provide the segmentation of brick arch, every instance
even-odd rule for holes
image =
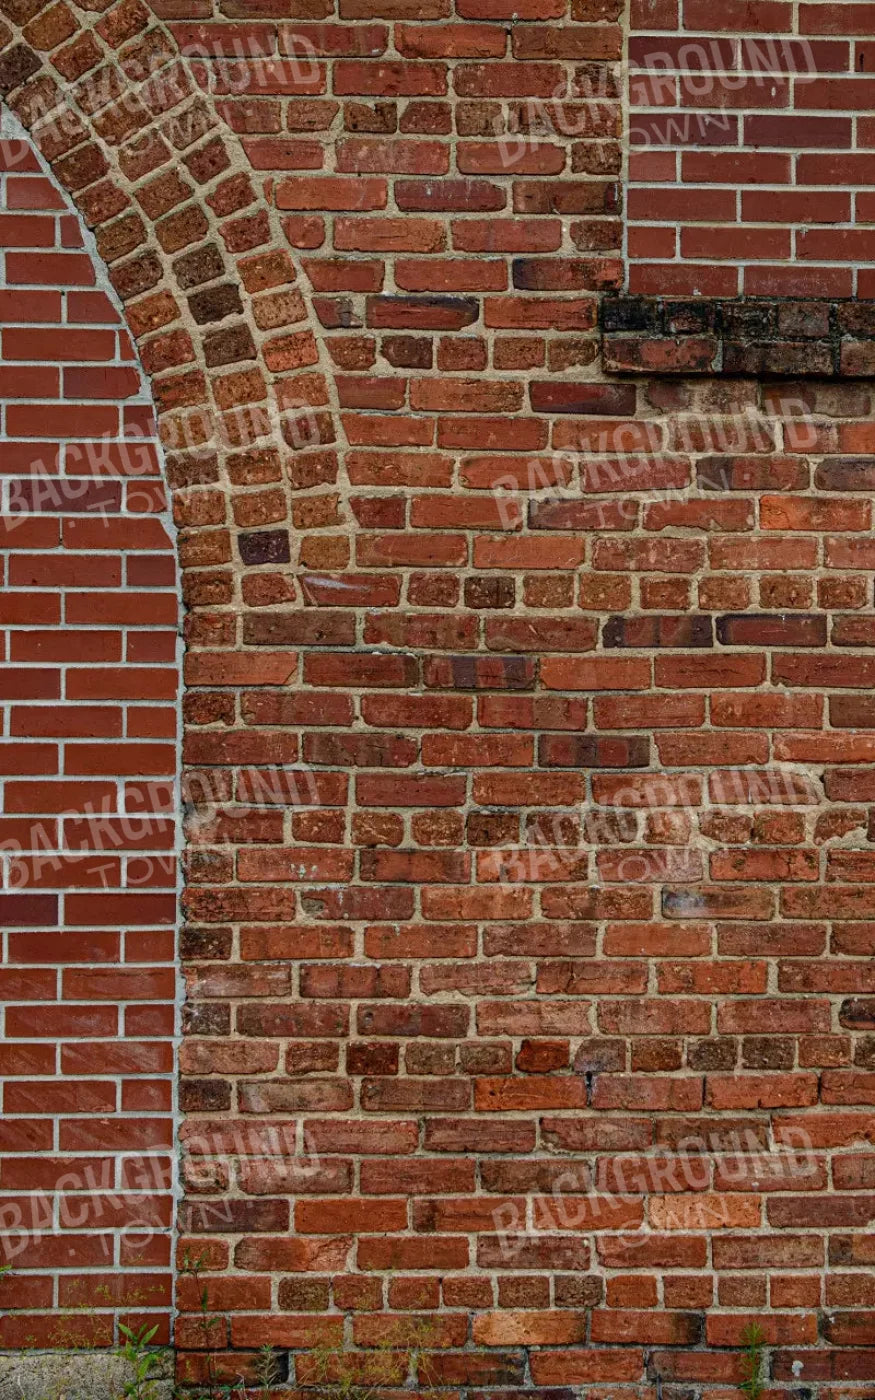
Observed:
[[[19,148],[20,169],[40,179],[65,250],[83,247],[79,218],[94,239],[80,255],[84,320],[111,324],[117,356],[129,359],[141,403],[135,451],[151,451],[148,482],[120,482],[120,492],[168,487],[173,520],[133,524],[103,502],[124,582],[165,590],[154,606],[177,607],[174,569],[152,578],[137,551],[177,553],[190,645],[186,680],[192,688],[287,678],[296,658],[280,647],[247,653],[236,632],[240,607],[302,601],[292,575],[308,557],[308,534],[338,523],[334,382],[323,370],[317,323],[282,233],[240,147],[166,26],[144,5],[122,0],[108,7],[11,4],[0,27],[0,96],[47,164],[39,178],[34,152]],[[59,1044],[58,1083],[47,1085],[46,1045],[12,1047],[2,1071],[20,1078],[4,1106],[13,1119],[3,1150],[13,1154],[3,1187],[26,1189],[30,1170],[56,1205],[63,1179],[90,1180],[105,1225],[44,1239],[12,1257],[21,1312],[9,1311],[0,1330],[0,1347],[105,1346],[118,1342],[117,1320],[143,1315],[159,1323],[158,1341],[171,1337],[172,1117],[175,885],[171,843],[161,887],[141,897],[144,919],[131,912],[129,891],[108,892],[106,909],[70,869],[69,930],[56,896],[0,896],[3,917],[15,931],[3,996],[37,1002],[16,1006],[7,1031],[18,1038],[41,1016]],[[120,1152],[144,1153],[148,1244],[128,1236],[130,1214],[116,1192],[126,1171]],[[56,1105],[58,1142],[44,1136],[45,1117],[15,1124],[29,1093],[76,1097],[71,1119]],[[173,761],[147,799],[144,821],[174,825]],[[128,975],[138,977],[148,1004],[122,1012],[117,1043],[106,1024],[104,997],[123,999]],[[218,779],[194,772],[193,801],[208,808],[225,794]],[[136,808],[129,788],[138,785],[136,767],[108,821],[125,824]],[[171,646],[159,702],[176,693],[180,660]],[[200,722],[211,703],[225,721],[220,689],[190,696]],[[126,1122],[114,1126],[102,1076],[111,1081]],[[252,737],[246,756],[272,760],[271,739]],[[190,861],[195,883],[212,867],[207,854]],[[59,1006],[43,1008],[50,978],[59,979]],[[122,864],[136,858],[134,837],[114,849]],[[60,535],[61,549],[104,548],[104,541],[79,544]],[[70,935],[61,952],[34,943],[41,933],[47,941]],[[83,303],[95,281],[94,267],[103,309]],[[153,622],[151,604],[134,591],[130,600]],[[64,361],[58,347],[33,351],[38,359]],[[135,390],[119,385],[119,413],[133,412],[125,397]],[[103,1129],[75,1116],[86,1111],[106,1117]],[[205,748],[192,746],[191,763],[212,763]],[[102,397],[112,397],[104,369],[98,366]],[[135,1109],[143,1119],[143,1137],[129,1119]],[[79,219],[58,211],[70,199]],[[105,1150],[96,1159],[84,1136]],[[111,773],[126,779],[123,757]],[[195,843],[211,830],[206,816]],[[19,1154],[43,1154],[38,1166]]]
[[[307,526],[335,523],[335,498],[312,502],[338,479],[333,382],[326,373],[313,312],[280,229],[239,144],[167,26],[141,0],[121,0],[107,7],[12,0],[5,6],[0,59],[0,95],[25,126],[96,238],[153,391],[177,525],[186,601],[220,606],[236,599],[235,566],[294,563],[307,555]],[[277,601],[293,601],[293,584],[261,579],[250,584],[254,602],[274,587]],[[275,442],[286,442],[290,461],[280,462]]]

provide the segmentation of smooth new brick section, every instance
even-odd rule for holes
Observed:
[[[95,233],[149,380],[166,449],[185,599],[186,922],[179,941],[187,994],[179,1082],[184,1175],[176,1336],[184,1378],[208,1375],[200,1291],[206,1282],[210,1344],[233,1379],[265,1343],[290,1352],[292,1381],[312,1379],[305,1353],[315,1340],[372,1348],[403,1316],[433,1319],[431,1376],[451,1390],[590,1388],[617,1396],[730,1385],[743,1377],[738,1345],[751,1318],[764,1327],[773,1381],[864,1393],[874,1378],[870,1296],[873,1113],[872,578],[873,395],[870,381],[607,375],[600,366],[599,300],[622,286],[620,59],[623,15],[609,0],[456,0],[313,0],[279,21],[234,5],[168,4],[167,23],[132,0],[88,11],[15,0],[0,65],[3,89]],[[117,63],[136,92],[150,54],[162,69],[137,102],[112,102],[88,77]],[[75,86],[64,125],[45,120],[61,76]]]
[[[875,231],[870,227],[873,208],[871,149],[874,141],[873,12],[866,0],[797,4],[784,0],[731,0],[719,6],[708,0],[631,0],[628,82],[630,148],[628,204],[628,290],[649,295],[872,297],[875,290]]]
[[[3,513],[2,803],[0,813],[5,875],[0,907],[2,928],[3,1114],[0,1184],[5,1259],[11,1266],[0,1325],[2,1347],[108,1345],[114,1338],[113,1311],[142,1308],[167,1336],[172,1289],[171,1258],[175,998],[177,694],[178,584],[151,403],[118,305],[83,242],[81,222],[56,182],[44,175],[29,142],[0,141],[0,323]]]

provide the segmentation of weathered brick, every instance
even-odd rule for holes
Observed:
[[[766,0],[715,15],[692,1],[630,7],[630,168],[620,187],[619,1],[342,0],[339,17],[314,0],[281,18],[228,0],[221,21],[159,18],[124,0],[106,9],[16,6],[33,58],[0,31],[13,107],[30,126],[72,81],[87,119],[42,125],[38,140],[76,199],[127,309],[106,298],[72,212],[27,147],[3,154],[5,570],[1,836],[6,854],[4,1179],[7,1195],[139,1149],[172,1152],[176,550],[185,578],[186,910],[181,1078],[185,1249],[201,1253],[221,1374],[237,1378],[261,1343],[297,1350],[295,1381],[313,1380],[307,1342],[348,1332],[368,1354],[408,1314],[433,1316],[437,1359],[418,1378],[424,1387],[641,1389],[654,1380],[706,1390],[736,1385],[747,1314],[763,1320],[780,1384],[800,1346],[804,1381],[869,1381],[854,1271],[866,1264],[873,1082],[871,729],[871,305],[866,44],[857,7],[800,6]],[[48,1344],[52,1304],[102,1297],[92,1340],[106,1345],[131,1304],[117,1280],[159,1288],[147,1313],[168,1324],[170,1200],[162,1174],[147,1266],[120,1218],[30,1245],[3,1345]],[[699,108],[682,31],[692,15],[732,77],[725,120],[707,116],[678,147],[636,144],[638,126],[670,139]],[[180,1274],[177,1334],[183,1376],[209,1386],[196,1280]],[[108,44],[132,87],[152,71],[142,106],[91,90]],[[652,52],[678,109],[638,118]],[[777,25],[771,113],[748,65]],[[816,1160],[801,1189],[785,1170],[796,1132],[808,1133]],[[168,532],[153,415],[159,415],[177,539]],[[807,26],[817,77],[789,85]],[[848,135],[853,110],[861,150],[804,148]],[[47,840],[61,863],[46,877],[36,856]],[[189,100],[180,43],[203,89]],[[617,297],[625,241],[629,292]]]

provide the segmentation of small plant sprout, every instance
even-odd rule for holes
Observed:
[[[280,1366],[273,1347],[268,1343],[260,1348],[256,1365],[256,1372],[261,1392],[262,1400],[269,1400],[273,1389],[280,1379]]]
[[[157,1382],[152,1375],[156,1362],[160,1360],[161,1353],[149,1347],[158,1330],[157,1324],[150,1327],[146,1324],[135,1330],[119,1322],[119,1330],[123,1339],[121,1354],[130,1367],[130,1377],[125,1383],[123,1394],[125,1400],[156,1400],[158,1392]]]
[[[425,1394],[432,1383],[427,1351],[434,1343],[435,1329],[428,1319],[411,1318],[395,1324],[379,1340],[375,1346],[364,1351],[350,1350],[342,1344],[332,1346],[319,1342],[307,1352],[308,1372],[306,1386],[314,1388],[316,1400],[377,1400],[381,1390],[400,1387]]]
[[[763,1377],[764,1347],[764,1334],[757,1323],[751,1323],[745,1330],[742,1337],[745,1349],[742,1361],[744,1376],[740,1388],[749,1400],[760,1400],[765,1388]]]

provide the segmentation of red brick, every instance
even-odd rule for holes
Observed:
[[[452,1388],[641,1387],[648,1364],[671,1385],[737,1385],[742,1328],[754,1313],[784,1352],[801,1346],[805,1379],[863,1381],[868,1334],[844,1274],[866,1263],[873,1068],[870,687],[871,307],[870,271],[869,198],[869,7],[801,4],[794,38],[790,0],[713,7],[633,0],[631,62],[664,53],[679,73],[632,73],[632,100],[658,92],[678,103],[635,118],[683,149],[633,148],[622,192],[620,97],[612,88],[625,20],[618,0],[503,1],[343,0],[338,18],[312,0],[278,21],[230,2],[223,23],[178,15],[172,39],[222,55],[186,132],[155,83],[136,134],[110,109],[46,149],[97,235],[127,313],[101,291],[75,215],[37,165],[5,152],[7,292],[0,296],[11,513],[4,528],[4,840],[28,847],[7,856],[5,1186],[8,1197],[138,1146],[160,1158],[151,1243],[139,1258],[122,1209],[60,1251],[50,1235],[29,1244],[22,1281],[30,1322],[7,1321],[7,1343],[47,1342],[55,1275],[69,1307],[71,1262],[88,1298],[103,1296],[95,1341],[109,1345],[129,1292],[99,1294],[108,1256],[151,1281],[160,1328],[168,1313],[175,887],[172,820],[177,668],[176,544],[161,517],[167,469],[186,602],[184,719],[192,792],[187,834],[182,1138],[190,1150],[182,1248],[200,1252],[229,1384],[261,1343],[301,1349],[315,1333],[381,1345],[400,1314],[438,1315],[439,1381]],[[610,1195],[629,1153],[648,1167],[700,1136],[722,1163],[715,1181]],[[624,209],[629,287],[669,302],[624,304],[660,329],[610,332],[625,377],[603,374],[599,298],[620,280]],[[88,74],[100,47],[58,7],[41,16],[16,0],[28,45],[63,44],[59,71]],[[136,0],[124,0],[96,23],[126,67],[173,49]],[[769,1117],[776,1142],[809,1133],[818,1161],[805,1190],[762,1178]],[[688,53],[697,29],[730,76],[713,119]],[[179,1319],[180,1366],[210,1385],[194,1317]],[[45,83],[36,71],[10,101],[29,123]],[[12,84],[41,62],[2,36]],[[272,430],[274,401],[289,406],[282,450],[258,447]],[[827,1247],[831,1320],[813,1331]],[[119,174],[110,176],[88,126],[120,148]],[[774,74],[745,76],[775,32]],[[161,413],[166,463],[159,463],[149,391]],[[196,1312],[199,1285],[184,1275],[179,1301]],[[260,64],[261,94],[233,89]],[[761,1287],[763,1241],[778,1275]],[[816,69],[797,78],[806,34]],[[817,382],[817,366],[859,378]],[[540,1231],[525,1234],[529,1195]],[[100,1184],[87,1206],[109,1210]]]

